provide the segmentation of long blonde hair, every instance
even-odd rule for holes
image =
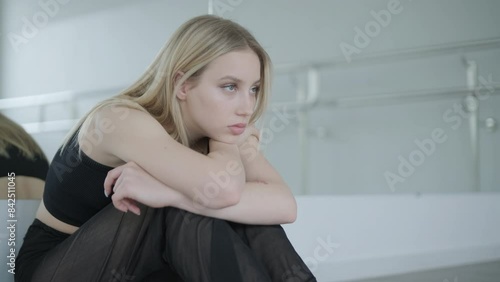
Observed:
[[[47,161],[47,159],[43,151],[32,137],[19,125],[4,115],[0,113],[0,155],[8,158],[16,156],[10,156],[8,152],[8,147],[13,146],[17,148],[21,153],[25,157],[34,161],[37,157]]]
[[[260,61],[260,77],[261,85],[257,98],[255,110],[250,119],[249,123],[253,123],[259,119],[266,109],[271,87],[272,64],[268,55],[250,32],[240,25],[232,21],[213,15],[204,15],[192,18],[180,26],[157,55],[153,62],[137,81],[117,95],[101,102],[89,111],[75,126],[68,134],[63,142],[62,149],[67,145],[72,135],[79,130],[78,143],[82,140],[82,133],[87,130],[91,121],[98,110],[106,106],[115,105],[122,105],[147,112],[153,116],[160,124],[165,125],[168,133],[174,139],[184,145],[189,147],[187,132],[182,118],[180,105],[175,94],[179,87],[188,80],[195,82],[202,74],[208,64],[215,59],[220,56],[233,51],[249,49],[256,53]],[[176,82],[176,75],[179,71],[185,74]]]

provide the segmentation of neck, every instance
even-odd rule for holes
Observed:
[[[190,142],[190,148],[200,153],[204,154],[208,154],[208,138],[206,137],[204,137],[197,140],[192,144]]]

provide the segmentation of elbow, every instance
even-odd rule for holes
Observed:
[[[293,213],[289,213],[289,215],[288,215],[286,223],[293,223],[295,222],[297,218],[297,213],[295,212],[291,212]]]
[[[240,201],[244,189],[246,184],[246,177],[243,169],[241,173],[230,173],[231,176],[228,177],[227,182],[221,182],[223,181],[218,182],[219,186],[218,200],[219,204],[218,208],[223,208],[232,206],[237,205]]]
[[[212,174],[209,182],[205,185],[195,190],[195,201],[199,206],[201,208],[216,209],[220,209],[233,206],[239,203],[245,184],[245,174],[231,174],[232,176],[227,175],[220,178],[220,175]]]
[[[296,201],[293,196],[290,204],[290,208],[286,210],[288,211],[286,215],[285,214],[285,219],[286,223],[293,223],[296,221],[297,217],[297,206]]]
[[[297,213],[296,211],[294,212],[290,212],[286,215],[285,220],[285,224],[292,223],[294,223],[297,218]]]
[[[227,189],[223,189],[224,193],[223,193],[221,201],[223,201],[224,207],[227,207],[236,205],[239,203],[242,196],[243,191],[245,187],[245,182],[243,179],[243,182],[239,181],[235,181],[234,183],[238,183],[231,186],[230,187],[232,188]]]
[[[240,201],[241,197],[241,192],[237,190],[229,192],[227,192],[225,196],[225,201],[226,207],[237,205]]]
[[[231,186],[228,186],[231,188],[227,189],[223,189],[228,187],[221,188],[221,191],[219,201],[219,206],[216,208],[224,208],[236,205],[239,203],[241,198],[244,185],[235,185]]]
[[[220,209],[225,208],[236,205],[240,202],[241,194],[238,192],[234,191],[228,192],[230,191],[227,191],[221,195],[217,201],[213,201],[212,204],[207,208],[216,209]]]
[[[210,195],[205,195],[204,201],[196,201],[205,208],[214,209],[220,209],[225,208],[236,205],[240,202],[241,196],[241,192],[236,189],[219,189],[217,193],[213,193]]]

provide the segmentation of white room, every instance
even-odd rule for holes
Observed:
[[[268,219],[254,222],[263,225],[280,224],[293,247],[317,281],[398,282],[500,282],[500,107],[500,1],[492,0],[351,0],[275,1],[253,0],[156,0],[134,1],[130,0],[74,1],[67,0],[11,1],[1,0],[0,5],[0,113],[20,126],[41,148],[51,169],[55,167],[53,161],[65,139],[98,103],[124,92],[152,67],[152,63],[181,25],[194,17],[209,15],[233,21],[249,31],[269,56],[271,73],[264,80],[263,61],[259,54],[261,86],[269,85],[267,106],[256,122],[259,155],[264,156],[255,175],[269,175],[281,180],[280,185],[273,183],[269,188],[286,188],[291,196],[271,207],[264,193],[261,208],[253,204],[246,205],[248,214],[276,210]],[[45,184],[32,194],[12,189],[16,179],[0,174],[3,193],[0,198],[1,218],[5,227],[0,230],[1,266],[0,281],[14,281],[17,257],[27,230],[37,216]],[[92,281],[143,281],[132,271],[118,274],[114,272]],[[277,281],[310,281],[292,266]],[[217,120],[223,112],[211,111],[208,104],[200,104],[209,120]],[[293,211],[292,220],[271,221],[281,211]],[[116,151],[126,148],[127,139],[112,142]],[[0,131],[0,161],[4,140],[10,133]],[[77,198],[65,193],[67,207]],[[246,199],[243,191],[235,208]],[[130,200],[151,206],[137,197]],[[258,189],[270,184],[262,179]],[[125,163],[136,158],[118,158]],[[136,138],[148,142],[154,137]],[[4,169],[11,171],[5,159]],[[207,131],[193,124],[193,129]]]

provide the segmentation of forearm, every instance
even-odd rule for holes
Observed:
[[[110,183],[120,184],[112,199],[116,208],[124,211],[131,210],[139,214],[140,210],[130,200],[134,200],[152,207],[175,207],[196,214],[247,224],[261,224],[266,225],[291,223],[295,221],[297,209],[295,199],[290,190],[274,168],[265,159],[256,146],[253,146],[251,157],[245,157],[247,152],[238,150],[236,159],[240,158],[241,170],[248,174],[250,181],[243,182],[241,190],[237,195],[237,199],[234,203],[221,206],[213,205],[214,198],[220,198],[223,193],[228,192],[222,188],[211,185],[194,196],[187,195],[161,182],[133,163],[128,163],[113,170],[117,175],[110,178]],[[110,185],[104,186],[109,196],[112,192]],[[230,156],[234,152],[235,147],[227,147]],[[241,164],[240,152],[245,158],[245,165]],[[226,154],[222,152],[217,157],[224,159]],[[114,182],[119,177],[127,180]],[[225,144],[220,144],[223,148]],[[253,144],[257,145],[258,141]]]
[[[113,204],[118,209],[124,212],[130,210],[135,213],[140,214],[140,209],[133,203],[136,201],[154,208],[159,207],[175,207],[196,214],[246,224],[259,224],[263,225],[284,224],[294,222],[296,217],[296,203],[292,193],[284,182],[272,182],[265,179],[258,182],[248,182],[244,184],[244,188],[237,203],[219,208],[212,208],[205,204],[200,204],[200,199],[187,196],[179,191],[164,184],[134,164],[127,164],[117,168],[121,168],[120,177],[126,180],[114,182],[117,179],[112,179],[115,184],[113,191],[109,190],[107,195],[112,195]],[[216,190],[205,195],[209,201],[218,195]],[[124,170],[125,166],[129,166],[130,170]]]
[[[287,186],[280,184],[271,184],[252,182],[247,182],[241,196],[239,203],[235,205],[218,209],[212,209],[197,204],[185,196],[180,198],[173,206],[196,214],[232,221],[245,224],[259,224],[266,225],[291,223],[295,221],[297,208],[295,199]]]
[[[217,161],[218,164],[210,174],[212,180],[210,183],[206,183],[205,187],[198,187],[201,194],[198,200],[201,201],[207,198],[211,200],[199,203],[203,205],[212,208],[223,208],[220,205],[212,204],[216,198],[225,197],[227,194],[230,199],[229,205],[235,204],[239,199],[239,195],[243,189],[246,177],[245,172],[238,148],[236,145],[228,144],[211,139],[209,141],[210,152],[207,156]],[[213,194],[213,190],[216,190],[216,197],[210,197],[204,194]]]

